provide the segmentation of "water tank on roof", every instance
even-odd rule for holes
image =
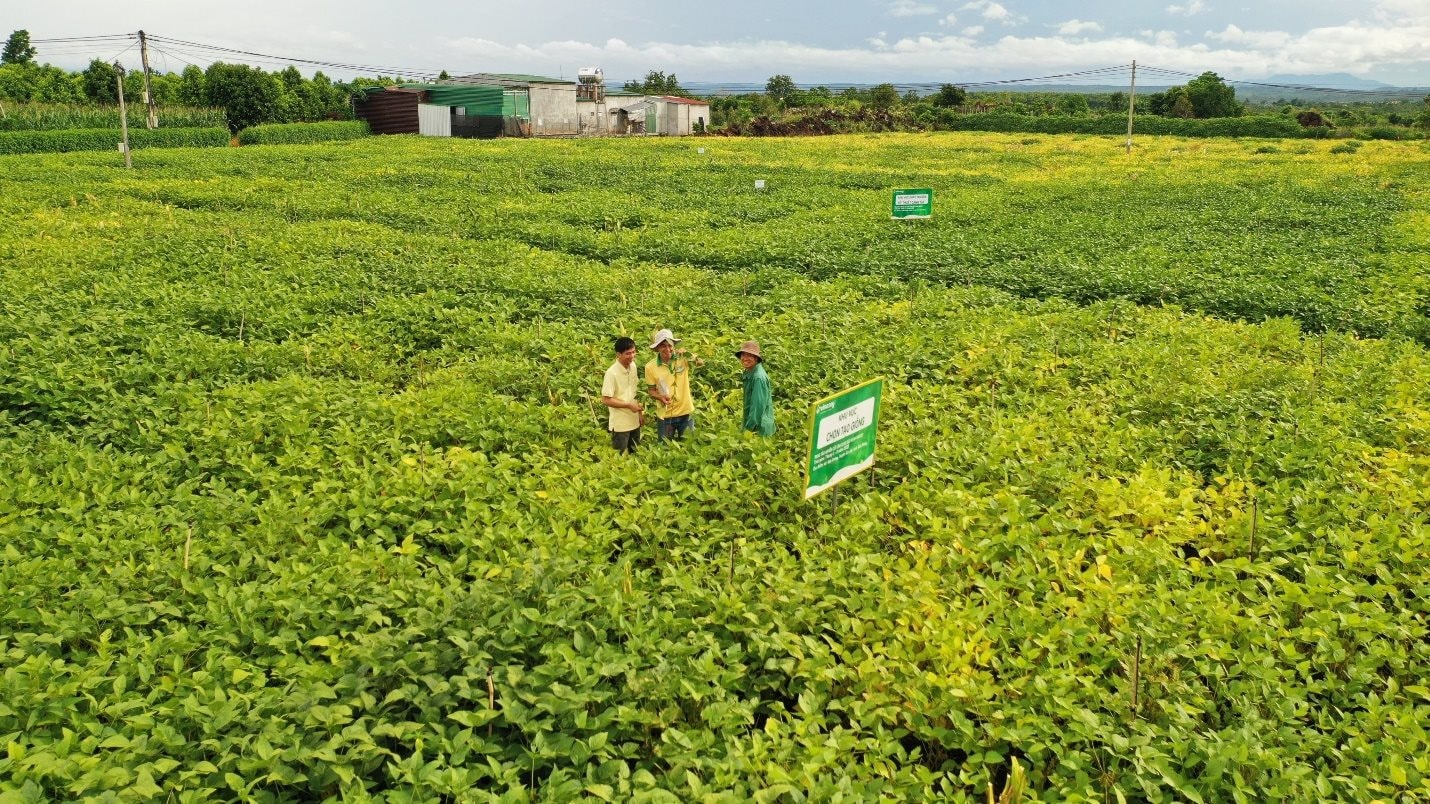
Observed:
[[[602,84],[604,80],[602,67],[583,67],[578,69],[578,81],[583,84]]]

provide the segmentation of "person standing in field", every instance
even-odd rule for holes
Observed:
[[[643,406],[637,401],[638,375],[635,365],[636,345],[633,339],[623,336],[614,341],[616,360],[606,371],[603,379],[601,402],[609,409],[608,424],[613,446],[618,452],[628,453],[633,452],[639,443],[641,430],[644,423]]]
[[[760,347],[756,340],[746,340],[735,354],[744,368],[743,383],[743,410],[742,429],[753,432],[765,437],[773,435],[775,428],[773,413],[770,383],[763,364]]]
[[[693,426],[693,398],[690,386],[692,364],[698,366],[704,363],[677,346],[680,341],[670,329],[660,329],[655,333],[651,346],[656,352],[656,357],[645,365],[645,381],[650,395],[657,401],[658,437],[662,440],[680,440]]]

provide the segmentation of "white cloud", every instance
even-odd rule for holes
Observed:
[[[1202,0],[1191,0],[1185,5],[1170,5],[1165,8],[1166,13],[1177,15],[1192,16],[1202,13],[1207,10],[1206,3]]]
[[[1074,19],[1061,23],[1058,27],[1058,33],[1062,35],[1073,36],[1090,32],[1102,32],[1102,27],[1100,23]]]
[[[891,3],[888,14],[895,17],[905,17],[929,15],[936,14],[938,10],[936,7],[912,0],[895,0]]]
[[[1025,16],[1015,14],[995,0],[973,0],[958,9],[964,11],[977,11],[986,20],[1000,23],[1007,26],[1020,25],[1028,20]]]
[[[1265,32],[1245,31],[1235,25],[1230,24],[1221,32],[1206,32],[1206,38],[1232,45],[1236,45],[1252,48],[1272,49],[1284,47],[1294,39],[1293,35],[1280,31],[1271,31]]]
[[[1430,11],[1419,5],[1409,14],[1394,14],[1396,0],[1377,7],[1391,16],[1384,21],[1367,19],[1295,33],[1247,30],[1234,26],[1191,39],[1171,30],[1150,30],[1130,35],[1077,37],[1061,32],[1037,36],[1004,36],[993,42],[979,38],[985,26],[945,27],[943,34],[900,38],[880,35],[856,47],[828,48],[781,40],[694,44],[617,40],[598,45],[567,41],[528,45],[504,44],[474,38],[431,41],[431,58],[464,70],[550,73],[552,65],[600,64],[610,79],[637,77],[652,69],[674,70],[685,80],[751,80],[782,72],[802,81],[927,79],[929,75],[1026,76],[1138,62],[1193,74],[1212,69],[1223,76],[1253,80],[1270,74],[1345,72],[1364,75],[1387,69],[1416,69],[1430,61]]]
[[[939,25],[946,27],[953,27],[957,22],[957,17],[955,13],[950,13],[940,20]]]

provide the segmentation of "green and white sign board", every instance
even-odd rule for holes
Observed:
[[[809,499],[874,465],[875,441],[882,394],[883,378],[876,378],[819,401],[811,407],[810,426],[810,447],[805,479],[804,499]]]
[[[892,219],[926,219],[932,217],[933,197],[933,188],[918,188],[916,189],[895,189],[892,194],[891,215]]]

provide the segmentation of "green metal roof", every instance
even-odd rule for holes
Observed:
[[[428,93],[429,102],[436,105],[454,107],[465,107],[468,115],[502,115],[503,91],[500,87],[465,84],[461,85],[443,84],[403,84],[403,88],[423,91]]]
[[[515,82],[554,84],[572,84],[577,83],[572,79],[567,79],[553,78],[528,74],[483,73],[477,77],[485,76]]]

